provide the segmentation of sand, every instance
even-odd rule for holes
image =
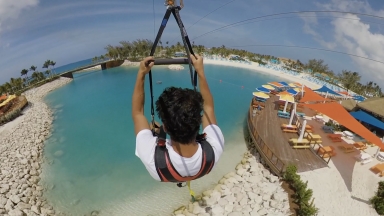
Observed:
[[[256,63],[252,62],[251,64],[247,64],[235,62],[223,61],[218,60],[204,59],[204,63],[207,64],[211,64],[225,66],[235,67],[248,69],[253,70],[257,72],[272,75],[278,77],[282,79],[288,80],[292,82],[296,82],[301,83],[308,87],[313,89],[317,89],[321,87],[321,86],[304,79],[302,78],[307,75],[304,75],[296,76],[279,71],[263,67],[260,67],[258,63]],[[277,82],[281,81],[278,79],[276,79]]]

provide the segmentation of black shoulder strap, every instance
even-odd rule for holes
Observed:
[[[158,134],[155,152],[155,165],[158,175],[163,182],[178,182],[174,177],[171,172],[172,171],[168,168],[167,161],[168,161],[173,171],[177,173],[174,173],[180,176],[180,175],[175,168],[174,168],[172,163],[171,163],[168,151],[166,147],[166,133],[164,130],[163,126],[160,126],[160,133]]]
[[[161,125],[157,146],[155,150],[155,165],[158,175],[162,182],[181,182],[175,178],[176,174],[178,179],[184,179],[177,171],[174,167],[170,159],[166,146],[159,145],[159,141],[165,140],[166,135]],[[202,154],[203,152],[202,161],[202,166],[197,176],[193,176],[193,180],[201,177],[208,174],[212,169],[215,162],[215,155],[212,147],[206,140],[204,135],[198,135],[197,140],[200,144],[202,148]]]
[[[199,141],[199,142],[201,145],[203,154],[206,156],[203,155],[203,157],[202,166],[203,170],[201,170],[200,175],[195,178],[196,179],[208,174],[212,169],[215,162],[215,156],[213,148],[209,142],[204,139]],[[204,162],[205,159],[205,164]]]

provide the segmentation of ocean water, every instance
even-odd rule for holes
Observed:
[[[51,137],[45,142],[45,156],[47,160],[43,167],[43,183],[53,189],[48,191],[44,194],[57,209],[70,215],[82,215],[95,211],[100,211],[101,215],[169,215],[177,207],[187,204],[190,197],[187,188],[178,188],[174,183],[161,183],[152,179],[139,159],[135,155],[135,138],[131,113],[131,98],[138,68],[123,66],[103,71],[98,71],[76,74],[74,80],[69,84],[50,93],[45,99],[48,105],[53,109],[55,118],[53,124]],[[216,167],[210,174],[198,180],[193,181],[191,185],[195,192],[199,193],[214,186],[223,175],[233,170],[242,157],[246,149],[243,133],[243,127],[247,111],[254,89],[270,81],[277,81],[275,77],[240,68],[210,65],[206,65],[205,69],[211,91],[214,97],[216,117],[226,140],[224,153]],[[188,70],[172,71],[163,66],[156,66],[153,70],[154,92],[155,101],[166,86],[192,87]],[[148,81],[148,76],[145,85],[146,96],[145,113],[150,120],[150,97]],[[162,84],[156,84],[157,80],[162,80]]]
[[[61,66],[58,67],[54,69],[54,72],[57,74],[67,71],[75,69],[82,66],[88,65],[92,63],[92,59],[87,59],[83,60],[76,62]]]

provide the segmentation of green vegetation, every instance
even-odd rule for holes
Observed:
[[[307,188],[307,183],[309,182],[303,182],[300,177],[297,173],[297,169],[296,166],[292,165],[288,165],[285,172],[283,176],[283,179],[292,187],[295,192],[294,196],[295,202],[299,207],[298,211],[297,209],[297,214],[300,216],[310,216],[317,215],[318,211],[318,210],[314,205],[314,199],[312,199],[313,192],[312,190]]]
[[[342,85],[342,88],[353,91],[365,97],[383,97],[384,94],[379,86],[373,82],[368,82],[365,84],[360,83],[361,79],[361,75],[357,72],[344,70],[336,75],[322,59],[310,59],[307,63],[303,63],[299,60],[294,60],[283,58],[278,58],[274,56],[254,53],[244,50],[234,49],[228,48],[224,46],[207,48],[201,45],[196,45],[192,42],[192,47],[195,53],[201,54],[215,55],[223,57],[227,57],[230,55],[236,55],[243,59],[246,59],[263,65],[268,64],[278,64],[287,69],[302,73],[308,73],[320,79],[336,85]],[[92,59],[93,62],[103,61],[108,59],[137,61],[149,55],[153,44],[152,40],[144,39],[139,39],[132,42],[128,41],[120,41],[118,46],[108,45],[105,47],[106,51],[106,55],[97,56]],[[0,86],[0,94],[5,93],[12,93],[24,90],[28,86],[46,79],[51,79],[55,76],[51,73],[56,63],[47,59],[42,67],[47,69],[44,73],[36,71],[36,67],[32,65],[30,69],[22,69],[21,74],[22,78],[11,78],[11,81]],[[184,52],[184,46],[179,42],[174,45],[169,45],[168,41],[164,43],[161,40],[156,48],[154,56],[158,58],[172,58],[176,52]],[[27,76],[29,71],[33,72],[31,79]]]
[[[16,78],[11,78],[10,81],[2,85],[0,85],[0,95],[4,94],[4,93],[20,95],[23,92],[27,90],[31,87],[38,85],[41,85],[41,83],[46,83],[46,81],[50,81],[54,79],[54,75],[52,74],[52,70],[54,70],[54,67],[56,63],[50,60],[46,60],[44,63],[42,68],[46,68],[47,69],[44,73],[42,72],[37,71],[37,67],[33,65],[28,69],[22,69],[20,73],[22,77]],[[28,75],[29,72],[33,72],[30,78]]]
[[[379,182],[379,186],[375,196],[370,199],[370,201],[372,205],[379,215],[384,215],[384,181],[380,181],[382,182]]]

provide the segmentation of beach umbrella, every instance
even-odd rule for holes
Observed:
[[[294,83],[290,83],[289,86],[295,88],[297,87]]]
[[[295,102],[294,97],[288,94],[289,95],[280,95],[279,100],[282,101],[287,101],[291,103],[294,103]]]
[[[257,91],[266,93],[270,93],[270,90],[263,87],[258,87],[260,88],[256,88]]]
[[[260,98],[262,98],[266,99],[270,98],[270,96],[262,92],[253,92],[253,96]]]
[[[286,91],[284,91],[279,93],[278,92],[277,96],[288,95],[290,95],[290,93]]]
[[[307,122],[308,121],[304,120],[303,123],[300,133],[300,135],[298,139],[298,141],[302,141],[302,139],[303,139],[306,126]]]
[[[278,83],[285,87],[289,87],[289,84],[285,82],[280,82]]]
[[[296,92],[296,91],[292,89],[288,89],[287,92],[292,95],[295,95],[299,92]]]
[[[273,86],[269,85],[262,85],[262,87],[263,87],[270,90],[275,90],[275,88]]]
[[[269,82],[268,84],[276,87],[279,88],[283,87],[283,85],[277,82]]]
[[[291,114],[288,126],[291,126],[292,124],[294,114],[295,116],[296,110],[296,105],[298,104],[294,103],[294,107],[291,113]]]
[[[288,101],[285,101],[284,109],[283,112],[286,113],[287,105],[288,105]]]
[[[301,92],[301,89],[299,88],[295,88],[292,90],[295,90],[297,92]]]

